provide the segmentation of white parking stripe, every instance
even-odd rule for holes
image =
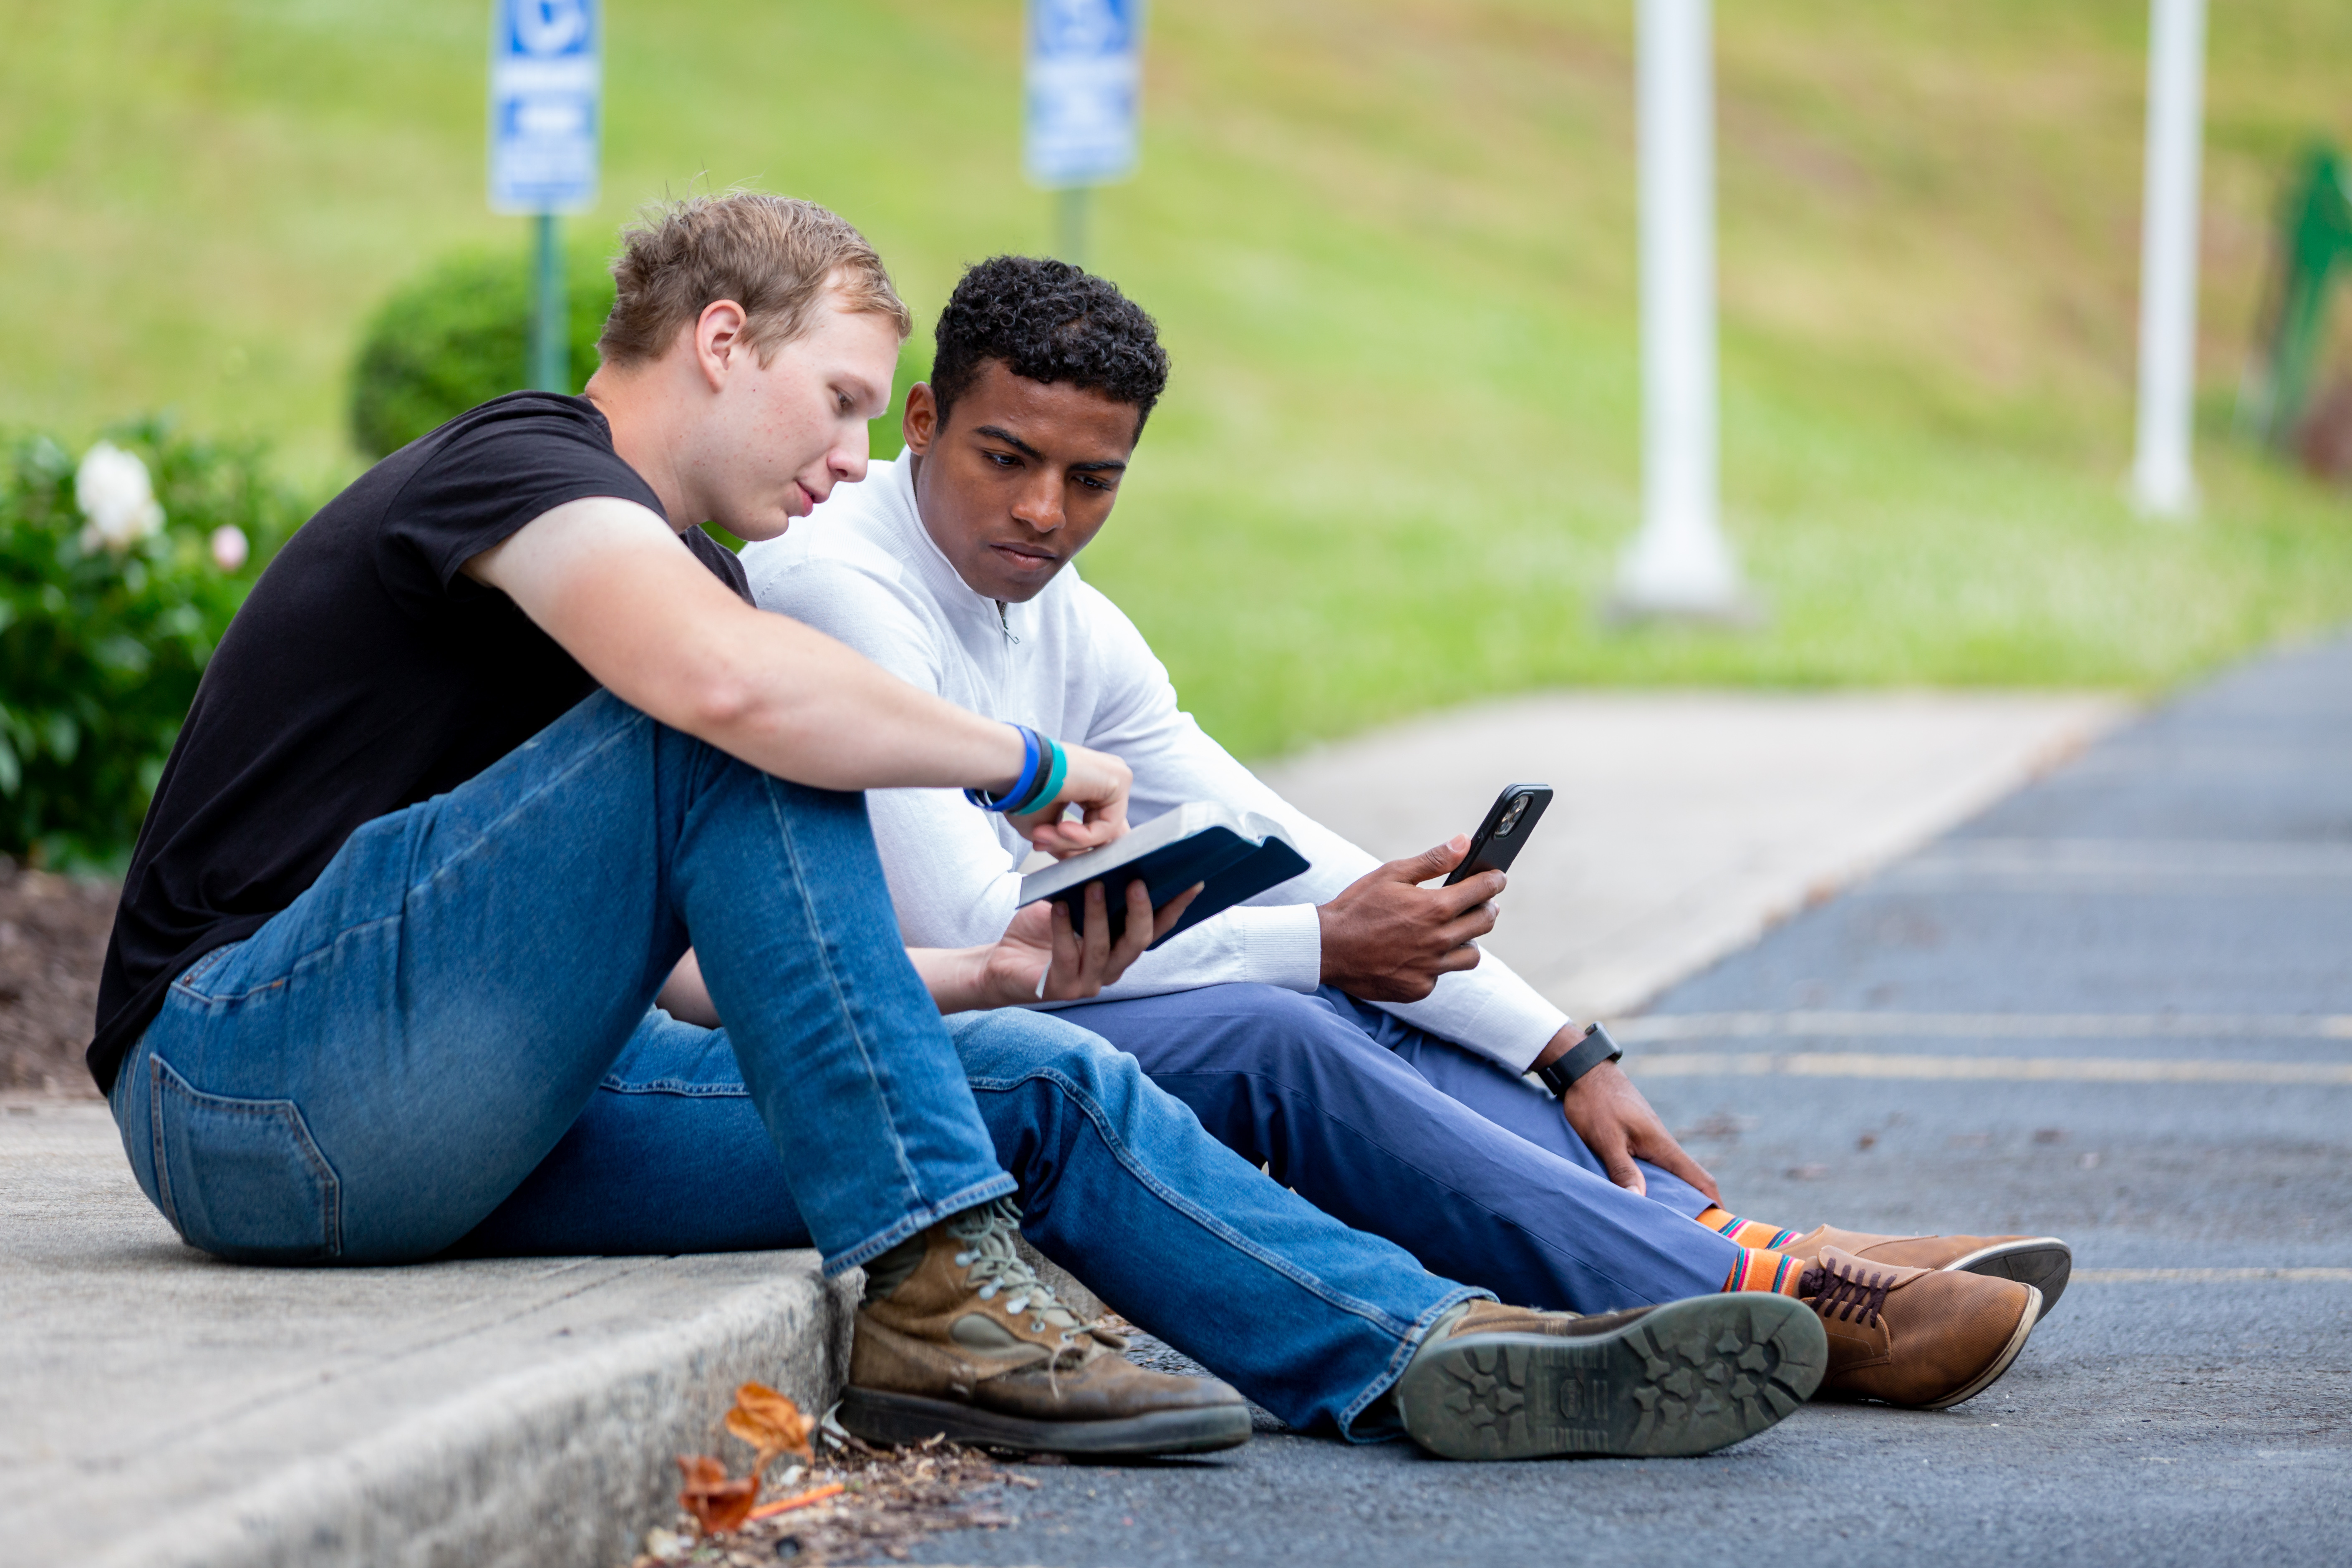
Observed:
[[[1783,1012],[1738,1012],[1637,1016],[1610,1023],[1611,1033],[1625,1043],[1753,1037],[2173,1038],[2259,1038],[2352,1039],[2352,1015],[2096,1014],[1988,1014],[1801,1010]]]
[[[2098,1268],[2073,1270],[2069,1283],[2216,1282],[2248,1280],[2286,1280],[2306,1282],[2352,1283],[2352,1268]]]
[[[1735,1053],[1664,1052],[1630,1055],[1624,1065],[1636,1075],[1647,1077],[1770,1076],[1883,1079],[2102,1082],[2112,1083],[2227,1083],[2352,1087],[2352,1063],[2288,1063],[2206,1059],[2182,1060],[2063,1058],[1968,1057],[1855,1053]]]

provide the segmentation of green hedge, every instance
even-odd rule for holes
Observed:
[[[529,336],[532,308],[529,258],[521,254],[471,252],[446,258],[386,300],[366,328],[353,373],[350,425],[355,444],[370,458],[381,458],[484,400],[528,385]],[[614,301],[614,287],[603,256],[591,248],[573,248],[566,255],[572,386],[575,393],[596,366],[595,340]]]
[[[305,513],[300,500],[267,479],[260,447],[191,440],[152,419],[110,432],[107,441],[138,461],[115,458],[115,471],[155,503],[110,540],[101,537],[86,492],[78,498],[77,471],[86,464],[44,434],[0,437],[0,852],[31,863],[90,870],[120,866],[134,839],[149,799],[212,650],[270,552]],[[241,547],[245,560],[225,570]]]

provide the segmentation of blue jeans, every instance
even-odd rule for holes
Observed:
[[[947,1027],[999,1156],[1018,1183],[1024,1235],[1129,1319],[1233,1383],[1296,1427],[1375,1436],[1356,1417],[1397,1376],[1427,1324],[1447,1308],[1481,1293],[1432,1276],[1394,1244],[1347,1228],[1204,1134],[1192,1113],[1150,1083],[1129,1055],[1050,1015],[1007,1010],[955,1015]],[[791,1174],[748,1095],[729,1034],[681,1023],[656,1009],[649,1014],[558,1148],[457,1250],[479,1255],[669,1252],[805,1247],[810,1239],[793,1207]]]
[[[362,826],[304,895],[250,938],[206,955],[184,973],[119,1074],[110,1102],[140,1185],[188,1242],[227,1258],[267,1263],[394,1263],[436,1256],[482,1226],[566,1138],[648,1023],[649,1003],[692,937],[715,1003],[734,1026],[724,1043],[736,1135],[774,1170],[733,1230],[819,1248],[830,1273],[856,1265],[946,1215],[1024,1185],[1039,1240],[1150,1326],[1300,1425],[1346,1424],[1386,1387],[1438,1310],[1472,1294],[1285,1194],[1208,1137],[1119,1055],[1077,1029],[1019,1014],[1004,1026],[964,1025],[952,1040],[901,948],[861,798],[777,781],[601,693],[455,791]],[[692,1165],[713,1155],[690,1121],[648,1143],[656,1158],[624,1173],[643,1189],[651,1227],[569,1236],[583,1250],[685,1250],[709,1194]],[[985,1089],[1022,1107],[986,1122],[966,1079],[976,1037],[991,1044]]]
[[[1057,1014],[1133,1054],[1154,1082],[1190,1106],[1213,1135],[1339,1219],[1401,1244],[1434,1271],[1491,1289],[1510,1301],[1591,1313],[1721,1289],[1740,1249],[1692,1220],[1708,1198],[1674,1175],[1643,1163],[1647,1197],[1616,1186],[1562,1116],[1558,1101],[1516,1075],[1330,988],[1311,996],[1264,985],[1239,984],[1062,1008]]]

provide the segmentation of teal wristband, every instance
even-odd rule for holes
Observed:
[[[1040,737],[1051,752],[1051,764],[1037,789],[1029,799],[1017,805],[1005,808],[1008,816],[1027,815],[1041,809],[1055,799],[1066,781],[1067,769],[1066,754],[1063,748],[1050,737]]]

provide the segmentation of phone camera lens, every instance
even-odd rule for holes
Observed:
[[[1513,830],[1526,811],[1528,797],[1523,795],[1514,802],[1496,828],[1497,837],[1507,836]]]

